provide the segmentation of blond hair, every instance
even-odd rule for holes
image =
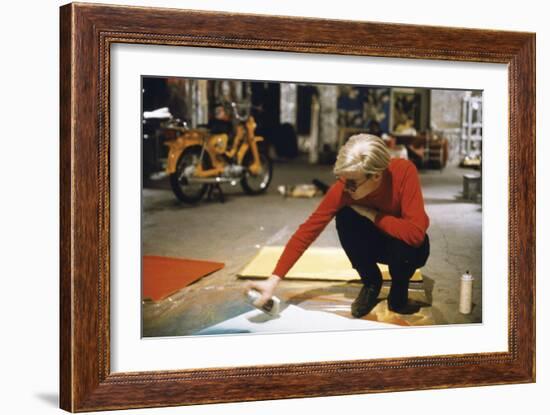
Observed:
[[[336,176],[345,173],[362,172],[368,177],[385,170],[390,162],[390,154],[384,141],[380,138],[374,135],[368,134],[358,134],[350,137],[343,147],[339,151],[333,171]]]

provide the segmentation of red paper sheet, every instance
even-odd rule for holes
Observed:
[[[172,294],[205,276],[224,267],[224,263],[206,261],[182,258],[176,258],[157,256],[143,256],[142,287],[143,299],[150,299],[156,302],[162,300]]]

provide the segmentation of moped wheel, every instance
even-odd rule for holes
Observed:
[[[201,151],[201,147],[196,146],[185,149],[178,159],[175,173],[170,174],[170,181],[173,192],[180,201],[188,203],[197,203],[204,195],[207,189],[207,184],[199,183],[190,183],[188,180],[194,169],[199,163]],[[202,163],[204,169],[210,168],[210,161],[208,153],[204,152]]]
[[[273,176],[273,167],[271,159],[264,153],[260,152],[261,171],[258,174],[254,175],[247,169],[244,176],[241,180],[241,185],[243,189],[247,194],[254,195],[264,193],[268,188]],[[244,160],[244,166],[247,167],[254,161],[252,156],[249,152]]]

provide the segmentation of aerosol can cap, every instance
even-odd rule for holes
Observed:
[[[249,303],[267,314],[274,316],[278,315],[280,310],[280,299],[274,296],[273,296],[267,301],[265,303],[262,307],[256,307],[254,304],[255,301],[261,297],[261,295],[258,291],[254,289],[250,289],[247,293],[247,300]]]

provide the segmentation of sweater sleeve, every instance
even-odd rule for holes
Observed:
[[[308,218],[305,222],[301,224],[289,240],[286,245],[278,261],[273,274],[283,278],[292,267],[296,263],[303,253],[315,240],[335,215],[340,208],[344,206],[344,200],[343,183],[337,180],[329,189],[321,202],[313,213]]]
[[[406,170],[402,184],[400,188],[401,215],[398,217],[380,212],[375,219],[375,224],[384,232],[413,246],[419,247],[424,240],[426,231],[429,225],[429,219],[425,211],[423,198],[418,173],[414,165],[410,163]]]

